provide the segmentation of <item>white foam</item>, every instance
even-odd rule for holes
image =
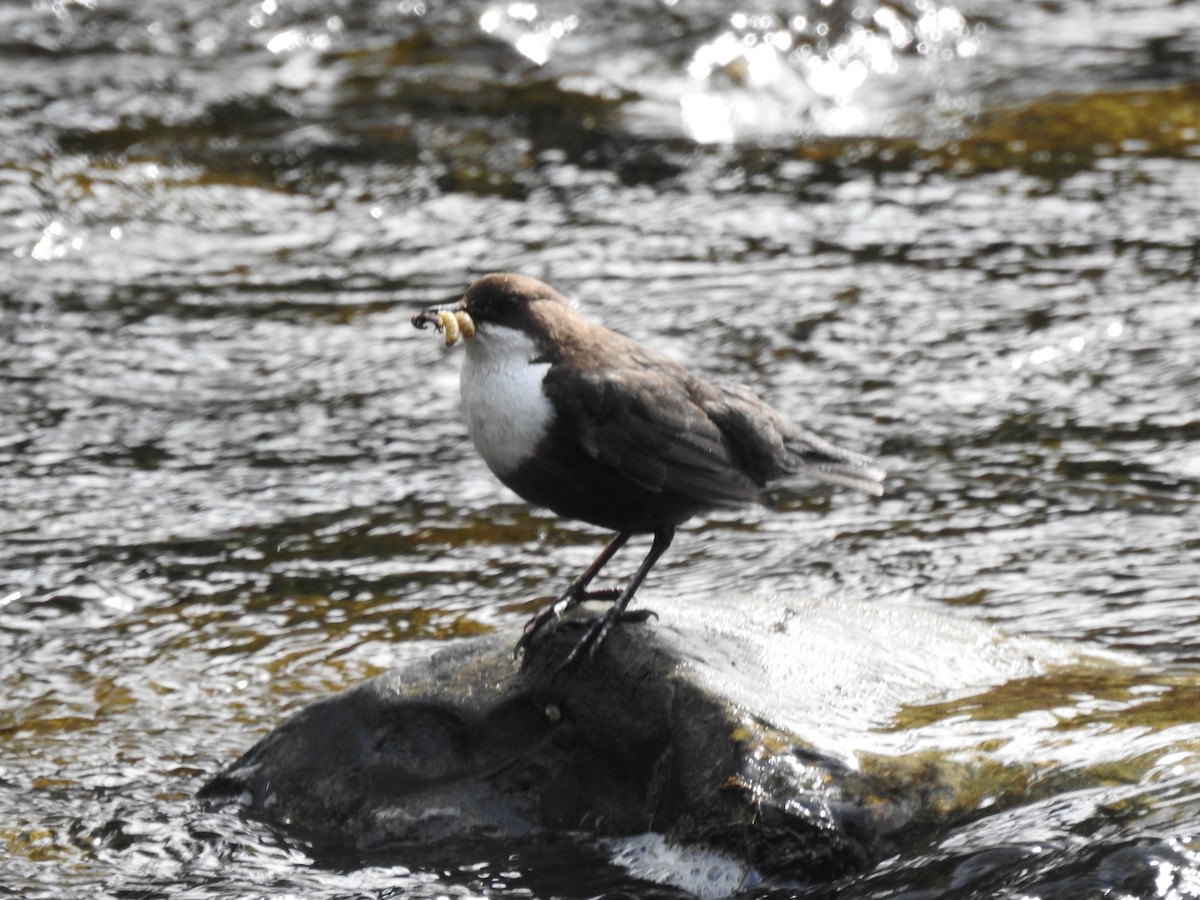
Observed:
[[[762,879],[755,870],[742,861],[707,848],[672,843],[660,834],[647,833],[636,836],[608,840],[603,845],[612,854],[611,861],[637,878],[682,889],[692,894],[700,900],[722,900],[761,883]]]

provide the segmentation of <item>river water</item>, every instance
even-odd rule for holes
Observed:
[[[1022,761],[1057,785],[1034,802],[972,815],[835,888],[843,897],[1200,896],[1200,374],[1200,36],[1193,4],[1138,0],[1030,4],[625,2],[162,2],[37,0],[0,8],[0,894],[25,897],[675,896],[590,857],[588,849],[367,867],[315,859],[304,845],[190,799],[196,788],[292,710],[453,640],[517,622],[592,557],[604,536],[526,507],[491,478],[464,439],[454,355],[408,324],[414,309],[452,298],[482,272],[514,269],[551,281],[598,319],[719,378],[747,383],[790,416],[882,458],[894,474],[881,501],[787,485],[772,512],[748,510],[686,527],[645,588],[692,597],[767,589],[918,606],[1134,661],[1136,676],[1011,687],[996,742],[1072,725],[1073,762]]]

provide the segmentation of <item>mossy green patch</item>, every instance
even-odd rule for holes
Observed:
[[[820,141],[797,147],[796,157],[825,167],[866,169],[880,172],[912,169],[966,175],[1014,169],[1056,180],[1092,167],[1103,158],[1128,156],[1175,158],[1200,157],[1200,83],[1157,88],[1052,96],[1018,106],[997,108],[986,112],[952,138],[860,138]]]

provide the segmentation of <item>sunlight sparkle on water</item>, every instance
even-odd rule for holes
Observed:
[[[1082,354],[1087,347],[1096,343],[1098,330],[1090,335],[1074,335],[1063,343],[1040,346],[1026,353],[1016,355],[1010,362],[1011,367],[1015,372],[1027,364],[1033,366],[1044,366],[1057,360],[1063,360],[1067,355],[1067,351],[1074,355]],[[1110,339],[1119,338],[1124,330],[1123,322],[1113,321],[1103,328],[1103,335]]]
[[[687,92],[680,100],[684,127],[695,140],[706,143],[732,141],[758,134],[800,129],[815,123],[823,132],[842,133],[866,127],[872,102],[862,94],[874,77],[897,77],[901,68],[901,53],[916,50],[921,56],[944,59],[974,55],[978,45],[964,16],[955,9],[922,0],[917,17],[906,17],[892,7],[883,7],[839,31],[833,22],[799,16],[789,18],[738,11],[729,15],[727,29],[696,48],[685,68],[691,80],[705,85],[703,90]]]
[[[685,128],[694,140],[701,143],[715,143],[731,141],[736,137],[730,108],[722,98],[711,94],[694,93],[684,95],[680,100],[682,117]]]
[[[52,222],[43,229],[42,236],[28,253],[32,258],[40,262],[46,262],[64,257],[70,252],[82,249],[84,242],[84,237],[77,235],[70,235],[61,221],[56,220]]]
[[[521,54],[539,66],[547,62],[556,43],[578,27],[579,19],[577,15],[569,15],[555,21],[534,24],[539,17],[539,9],[535,4],[520,2],[502,6],[491,6],[479,16],[479,28],[486,33],[508,42]]]

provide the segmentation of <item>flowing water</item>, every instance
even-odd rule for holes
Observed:
[[[494,481],[469,447],[458,413],[456,354],[408,325],[414,309],[453,298],[479,273],[514,269],[549,280],[602,322],[651,343],[713,377],[747,383],[788,415],[882,458],[894,474],[882,500],[785,485],[774,510],[724,515],[686,527],[645,588],[690,597],[766,589],[913,605],[1133,660],[1120,679],[1092,675],[1007,685],[977,727],[1012,755],[1070,723],[1072,740],[1055,761],[1021,760],[1055,787],[989,815],[988,805],[836,889],[845,897],[1200,896],[1200,101],[1200,39],[1193,4],[1142,0],[1032,4],[655,2],[161,2],[38,0],[0,8],[0,895],[27,897],[675,896],[609,865],[592,846],[525,847],[510,857],[363,865],[326,859],[262,826],[195,805],[193,791],[290,711],[454,639],[517,623],[592,558],[604,535],[526,507]],[[954,702],[913,713],[913,740],[945,718],[977,714]]]

